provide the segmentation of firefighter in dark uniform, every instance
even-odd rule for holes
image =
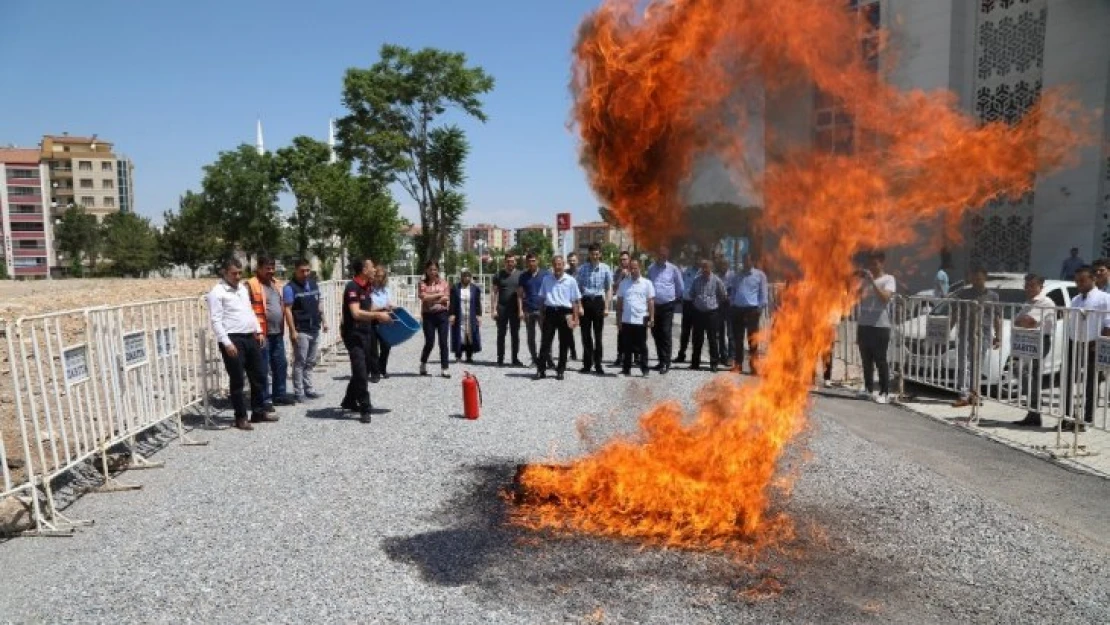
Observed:
[[[372,324],[393,322],[388,312],[371,312],[371,282],[376,267],[370,258],[358,258],[351,268],[354,278],[344,287],[342,312],[341,335],[351,361],[351,378],[341,405],[343,409],[360,412],[360,422],[371,423],[371,404],[368,386],[368,377],[371,370],[371,361],[375,357],[377,336]]]

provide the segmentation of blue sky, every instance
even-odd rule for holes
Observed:
[[[556,211],[572,211],[576,222],[596,219],[596,202],[577,163],[575,138],[568,131],[570,56],[577,26],[598,0],[513,1],[509,0],[383,0],[294,2],[287,0],[92,1],[4,2],[4,32],[0,39],[0,77],[6,93],[0,100],[0,145],[36,146],[42,134],[100,135],[134,160],[137,211],[158,221],[186,189],[199,189],[202,166],[242,142],[254,144],[255,118],[262,117],[267,149],[278,149],[299,133],[326,139],[328,118],[342,116],[341,81],[347,67],[372,65],[382,43],[460,51],[497,78],[496,90],[485,99],[490,122],[464,124],[472,145],[466,189],[471,205],[464,222],[492,221],[508,227],[553,220]],[[416,219],[415,204],[399,190],[395,193],[405,216]]]

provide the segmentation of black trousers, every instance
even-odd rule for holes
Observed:
[[[252,334],[229,334],[229,339],[235,347],[238,353],[235,357],[230,357],[221,345],[220,349],[224,365],[229,377],[229,394],[235,417],[240,418],[247,416],[244,394],[244,382],[249,380],[251,409],[252,415],[263,412],[263,386],[266,380],[266,372],[264,366],[261,346]]]
[[[583,314],[580,320],[583,348],[583,368],[601,369],[602,365],[603,354],[602,337],[606,310],[604,297],[599,296],[582,299]]]
[[[1040,359],[1033,359],[1022,372],[1024,375],[1022,381],[1022,391],[1028,394],[1029,398],[1029,411],[1039,415],[1042,401],[1042,371]],[[1051,348],[1052,342],[1052,335],[1045,335],[1043,338],[1043,348],[1042,353],[1047,355]],[[1071,396],[1066,391],[1064,395]],[[1012,370],[1017,371],[1016,367]]]
[[[863,372],[865,389],[869,392],[874,392],[874,377],[876,369],[878,370],[879,384],[879,393],[884,394],[889,394],[890,388],[890,369],[887,356],[891,333],[890,328],[859,325],[857,333],[857,342],[860,350]]]
[[[689,343],[693,328],[695,312],[696,310],[691,300],[683,300],[681,304],[681,312],[682,316],[681,321],[679,354],[684,357]]]
[[[731,322],[733,331],[735,350],[735,365],[741,368],[744,358],[745,339],[747,341],[750,363],[750,368],[753,375],[757,373],[758,349],[758,343],[755,336],[760,330],[761,309],[757,307],[732,307],[731,312],[732,317]]]
[[[1079,381],[1077,368],[1084,366],[1082,359],[1086,358],[1086,373],[1084,381],[1084,421],[1089,423],[1093,421],[1094,410],[1097,399],[1096,392],[1098,379],[1096,359],[1096,341],[1090,341],[1083,344],[1069,339],[1067,349],[1067,359],[1065,363],[1065,382],[1063,395],[1065,400],[1064,415],[1073,418],[1079,417],[1073,411],[1073,403],[1075,398],[1074,385]]]
[[[670,366],[672,359],[672,331],[674,311],[677,302],[672,301],[664,304],[655,304],[655,323],[652,328],[652,334],[656,349],[659,365]]]
[[[638,358],[640,367],[643,372],[648,372],[647,337],[647,326],[627,323],[622,323],[619,330],[618,341],[622,358],[622,372],[630,373],[634,358]]]
[[[711,366],[716,366],[719,361],[719,350],[718,334],[720,327],[720,314],[718,310],[701,311],[696,309],[694,317],[693,341],[691,366],[700,366],[703,341],[708,340],[710,362]]]
[[[370,356],[370,373],[374,376],[380,376],[386,374],[391,346],[385,341],[378,337],[375,330],[374,337],[375,348]],[[374,327],[378,326],[375,322]]]
[[[542,339],[542,331],[540,314],[537,312],[531,312],[525,311],[525,321],[527,337],[527,345],[529,354],[534,364],[537,360],[538,356],[537,337],[537,328]]]
[[[537,371],[544,374],[547,365],[551,360],[551,352],[554,336],[558,331],[559,339],[559,359],[557,365],[557,372],[562,373],[566,370],[567,354],[573,338],[573,332],[569,325],[568,318],[572,311],[568,308],[548,308],[543,317],[543,329],[539,360],[537,362]]]
[[[424,344],[421,356],[421,364],[427,363],[437,338],[440,355],[441,367],[446,370],[450,364],[448,356],[449,350],[448,340],[449,322],[449,314],[447,310],[433,313],[423,313],[422,318],[422,327],[424,338]]]
[[[520,338],[519,334],[520,328],[520,320],[517,305],[507,306],[499,305],[497,311],[497,356],[499,364],[504,361],[506,332],[508,331],[511,337],[511,357],[513,362],[518,361],[519,357]]]
[[[727,304],[721,306],[718,310],[720,322],[718,328],[718,351],[721,363],[728,363],[733,357],[735,350],[735,344],[733,340],[733,329],[732,324],[733,308]]]
[[[360,409],[369,409],[371,405],[368,383],[369,374],[373,369],[377,347],[376,333],[372,332],[350,331],[342,337],[350,358],[351,374],[344,398],[343,403],[352,403]]]

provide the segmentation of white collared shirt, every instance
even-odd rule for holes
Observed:
[[[1071,303],[1072,310],[1068,310],[1069,318],[1069,337],[1072,341],[1087,342],[1097,339],[1104,328],[1110,328],[1110,295],[1096,288],[1094,288],[1085,295],[1081,294],[1074,297]]]
[[[655,291],[653,283],[643,275],[635,280],[630,276],[622,280],[619,286],[618,297],[622,302],[622,314],[621,322],[634,325],[643,325],[646,318],[649,314],[649,301],[654,299]]]
[[[1047,297],[1043,295],[1039,295],[1026,303],[1019,311],[1015,317],[1019,319],[1024,316],[1030,317],[1037,326],[1029,329],[1040,329],[1041,333],[1045,335],[1052,335],[1055,330],[1055,323],[1056,319],[1055,308],[1055,304]]]
[[[231,345],[228,334],[256,334],[262,331],[251,305],[249,290],[244,281],[240,281],[236,290],[232,288],[222,279],[208,294],[207,299],[212,328],[218,342],[223,345]]]

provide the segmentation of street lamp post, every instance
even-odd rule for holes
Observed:
[[[484,260],[483,260],[486,244],[483,239],[479,239],[474,242],[474,246],[478,252],[479,270],[479,283],[484,285]]]

